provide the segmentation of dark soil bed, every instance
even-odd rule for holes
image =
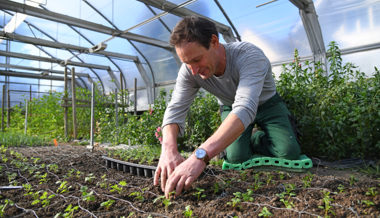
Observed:
[[[58,214],[68,217],[118,217],[122,216],[141,217],[153,216],[184,217],[186,209],[194,217],[256,217],[260,216],[287,217],[302,217],[325,216],[350,217],[365,216],[380,217],[380,192],[379,179],[351,170],[339,170],[314,166],[309,173],[295,173],[275,171],[259,171],[251,169],[244,171],[222,171],[219,167],[209,166],[202,177],[197,180],[191,189],[164,205],[160,188],[153,186],[153,179],[135,176],[112,169],[106,168],[104,161],[101,157],[106,152],[98,151],[92,152],[81,146],[64,145],[55,147],[2,148],[0,163],[0,186],[23,186],[23,188],[11,190],[6,190],[2,187],[0,195],[0,216],[9,217],[53,217]]]

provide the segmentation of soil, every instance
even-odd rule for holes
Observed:
[[[208,166],[203,175],[193,184],[193,188],[184,192],[181,196],[169,200],[171,204],[165,207],[161,197],[163,193],[159,187],[153,186],[153,179],[135,176],[113,169],[107,168],[101,156],[105,155],[105,151],[91,151],[82,146],[61,145],[56,147],[26,147],[1,149],[0,169],[0,186],[25,186],[14,190],[0,188],[0,216],[11,217],[53,217],[58,214],[63,217],[129,217],[184,217],[187,205],[193,217],[256,217],[260,216],[287,217],[306,217],[323,216],[354,217],[363,216],[380,217],[380,180],[359,172],[347,169],[343,170],[315,166],[307,173],[302,173],[275,171],[260,171],[253,169],[243,171],[223,170],[217,166]],[[92,193],[94,200],[85,200],[82,191],[87,187],[86,193]],[[44,191],[47,197],[53,196],[44,203]],[[27,184],[31,185],[31,190],[27,190]],[[112,203],[108,208],[104,202]],[[250,195],[247,189],[253,190]],[[119,183],[124,180],[127,184]]]

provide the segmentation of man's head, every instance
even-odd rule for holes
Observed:
[[[218,37],[218,33],[216,27],[214,23],[204,18],[193,16],[189,16],[178,22],[174,28],[171,35],[170,42],[171,45],[176,46],[184,42],[196,42],[203,46],[207,49],[209,49],[211,39],[213,34]]]
[[[218,76],[224,74],[225,62],[225,54],[223,46],[219,45],[218,33],[215,24],[208,20],[203,18],[191,16],[192,17],[186,17],[177,24],[174,29],[171,36],[170,42],[175,48],[178,55],[182,62],[186,64],[194,76],[198,74],[203,79],[207,79],[214,75]]]

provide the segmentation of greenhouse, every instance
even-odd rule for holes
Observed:
[[[380,217],[380,0],[349,0],[343,1],[321,0],[169,0],[0,0],[0,95],[1,99],[0,164],[0,217],[295,217],[346,217]]]

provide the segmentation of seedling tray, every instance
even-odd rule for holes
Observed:
[[[313,165],[312,160],[303,154],[298,160],[290,160],[273,157],[264,156],[256,155],[252,158],[242,163],[236,164],[230,163],[226,160],[223,162],[222,169],[225,170],[231,169],[240,170],[251,168],[264,169],[273,169],[289,171],[302,172],[312,167]]]
[[[126,173],[131,173],[131,174],[143,177],[153,177],[155,173],[156,169],[156,167],[152,166],[137,164],[123,161],[107,157],[108,156],[102,156],[102,157],[105,161],[105,163],[106,167],[119,170],[120,171],[122,171]]]

